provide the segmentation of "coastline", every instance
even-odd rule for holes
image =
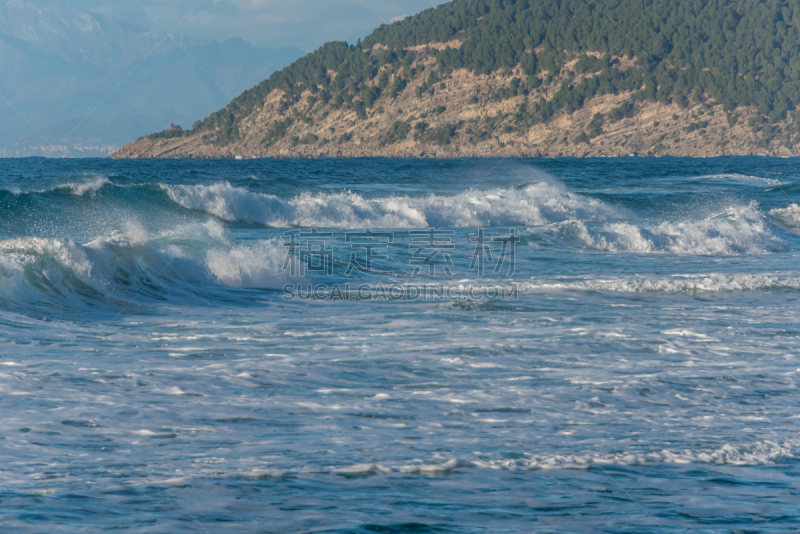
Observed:
[[[779,146],[779,150],[752,152],[714,152],[706,151],[654,152],[606,153],[598,151],[550,151],[546,152],[534,151],[512,152],[500,150],[494,153],[487,153],[483,151],[441,150],[421,151],[417,153],[405,152],[381,152],[346,150],[315,152],[298,151],[289,153],[247,154],[239,154],[225,151],[215,154],[193,154],[174,151],[168,154],[147,151],[134,153],[118,151],[107,159],[145,159],[149,160],[168,159],[227,160],[281,159],[399,159],[422,160],[472,159],[515,158],[539,158],[546,159],[569,158],[583,159],[600,158],[659,158],[663,157],[680,158],[695,158],[699,159],[725,157],[770,157],[783,158],[800,157],[800,149],[794,152]]]

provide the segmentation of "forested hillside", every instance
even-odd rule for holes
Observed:
[[[800,32],[800,1],[648,0],[456,0],[390,25],[381,26],[362,42],[352,45],[340,42],[329,43],[272,76],[187,131],[176,128],[151,137],[148,141],[201,135],[203,144],[221,147],[239,142],[259,129],[264,154],[283,142],[291,147],[328,142],[346,146],[355,137],[385,146],[412,138],[416,144],[445,145],[460,136],[462,144],[501,140],[504,134],[521,141],[539,126],[573,114],[602,97],[615,104],[613,110],[594,114],[568,137],[573,144],[589,144],[613,123],[637,117],[644,108],[669,110],[687,134],[721,126],[746,128],[752,140],[739,135],[742,146],[755,144],[793,149],[797,138],[793,118],[800,99]],[[428,112],[423,100],[435,97],[437,91],[458,92],[455,85],[472,83],[474,89],[463,105],[494,106],[498,111],[464,116],[449,114],[453,122],[436,121],[448,99]],[[309,128],[349,112],[353,117],[354,127],[339,135]],[[403,102],[381,133],[361,131],[358,126]],[[723,112],[725,121],[701,119],[701,115]],[[271,96],[280,95],[269,114],[262,113]],[[670,132],[659,141],[662,147]]]

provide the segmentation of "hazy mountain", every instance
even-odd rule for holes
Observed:
[[[107,155],[111,146],[124,144],[154,130],[160,130],[172,123],[188,125],[225,105],[231,99],[302,55],[303,51],[297,48],[269,49],[257,48],[238,38],[222,42],[209,42],[177,34],[171,39],[163,32],[133,25],[69,6],[53,4],[43,8],[18,0],[0,1],[0,155]]]

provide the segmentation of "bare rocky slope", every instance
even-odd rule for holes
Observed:
[[[624,93],[593,98],[577,111],[559,113],[548,122],[535,125],[523,133],[513,127],[516,110],[528,102],[550,97],[563,81],[575,83],[580,76],[569,70],[573,59],[561,76],[525,94],[497,102],[492,95],[512,84],[519,73],[514,71],[477,76],[463,69],[453,72],[449,78],[436,85],[434,92],[417,96],[415,88],[424,82],[424,77],[409,85],[395,98],[381,97],[365,120],[359,120],[352,109],[330,109],[314,100],[310,91],[295,105],[283,111],[278,110],[284,92],[275,89],[267,98],[262,108],[242,122],[240,139],[227,145],[210,142],[206,132],[183,132],[180,136],[164,139],[142,138],[121,148],[112,158],[395,157],[431,157],[435,158],[515,156],[572,157],[641,155],[703,156],[745,154],[790,155],[799,153],[781,143],[781,130],[792,131],[788,120],[773,127],[772,139],[765,141],[763,134],[750,118],[759,115],[753,110],[739,107],[735,113],[725,113],[722,105],[711,100],[682,107],[673,103],[639,102],[626,109],[632,94]],[[291,122],[281,138],[270,144],[265,140],[277,124]],[[432,66],[434,60],[423,54],[418,66]],[[427,125],[423,131],[416,124]],[[539,78],[547,79],[546,71]]]
[[[788,122],[773,125],[771,139],[766,141],[758,125],[748,120],[759,115],[753,110],[739,107],[735,113],[726,113],[721,104],[708,100],[682,107],[674,103],[640,102],[626,106],[632,94],[624,93],[594,97],[577,111],[559,113],[546,123],[535,125],[524,133],[513,127],[516,111],[530,101],[549,98],[564,81],[574,84],[582,78],[571,69],[578,59],[568,62],[560,75],[525,94],[502,100],[492,97],[522,76],[518,69],[479,76],[461,68],[418,98],[416,89],[435,65],[428,49],[421,49],[414,68],[421,73],[394,98],[380,97],[365,120],[358,120],[353,109],[329,109],[307,91],[299,102],[285,110],[279,110],[284,91],[276,90],[269,94],[263,106],[242,122],[240,140],[222,145],[209,141],[207,132],[185,132],[175,137],[163,139],[142,138],[121,148],[112,158],[388,157],[477,157],[516,156],[571,157],[639,155],[701,156],[754,154],[791,155],[799,152],[784,145],[781,132],[793,133]],[[289,124],[282,136],[270,145],[266,139],[277,124]],[[549,76],[546,70],[537,76],[543,81]],[[622,59],[631,68],[635,61]]]
[[[424,157],[441,158],[464,157],[570,157],[643,155],[702,156],[760,154],[787,156],[797,154],[797,148],[789,149],[777,139],[765,142],[762,133],[747,125],[749,117],[757,115],[753,110],[738,108],[735,114],[724,113],[721,104],[709,101],[683,108],[675,104],[645,103],[635,105],[632,116],[616,119],[614,112],[627,103],[631,94],[608,95],[591,99],[583,108],[572,113],[561,113],[546,123],[535,125],[526,132],[504,131],[504,124],[513,122],[516,108],[526,100],[548,94],[547,88],[501,102],[492,102],[488,95],[510,83],[511,75],[475,76],[464,71],[458,72],[432,95],[427,94],[420,99],[414,95],[414,86],[407,87],[398,98],[375,110],[366,121],[357,120],[355,110],[327,110],[304,100],[282,115],[276,110],[283,94],[276,90],[257,114],[243,122],[241,140],[223,145],[207,141],[203,132],[167,139],[142,138],[121,148],[111,158],[181,158],[348,157]],[[411,126],[403,139],[392,139],[393,125],[398,122],[410,125],[427,123],[426,131],[443,131],[441,141],[424,138]],[[274,124],[296,117],[283,138],[269,146],[263,141]],[[487,140],[476,133],[486,131],[486,125],[499,126]],[[602,118],[598,129],[592,123],[599,114]],[[790,123],[776,125],[778,130],[791,128]]]
[[[548,101],[564,83],[572,88],[588,75],[573,71],[578,59],[573,56],[555,77],[545,70],[536,74],[537,81],[525,77],[520,68],[506,69],[487,75],[477,75],[465,69],[454,70],[428,88],[437,63],[430,51],[446,47],[439,43],[416,48],[416,60],[406,72],[412,72],[410,83],[395,95],[382,95],[361,119],[352,105],[338,108],[324,104],[309,90],[291,106],[282,105],[286,92],[278,88],[269,93],[262,105],[241,122],[237,141],[221,143],[206,131],[182,131],[179,127],[127,144],[111,156],[117,158],[397,157],[571,157],[644,155],[702,156],[759,154],[788,156],[799,152],[789,141],[796,133],[791,118],[766,126],[755,108],[741,107],[726,113],[722,104],[703,97],[682,106],[671,102],[636,101],[632,91],[593,97],[577,110],[557,112],[550,120],[521,130],[518,115],[532,102]],[[619,69],[636,68],[636,59],[611,57]],[[391,77],[400,74],[388,66],[384,70]],[[524,88],[531,81],[539,87]],[[507,97],[516,88],[517,96]]]

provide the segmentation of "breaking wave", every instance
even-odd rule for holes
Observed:
[[[107,176],[101,175],[85,181],[83,182],[69,183],[57,186],[52,190],[67,190],[78,196],[82,196],[87,193],[97,192],[103,187],[111,183]],[[48,192],[46,190],[39,192]]]
[[[769,212],[769,215],[776,221],[794,233],[800,233],[800,205],[793,203],[785,208],[774,209]]]
[[[721,255],[762,254],[786,250],[787,246],[780,238],[774,235],[767,220],[759,210],[757,203],[753,202],[746,206],[733,206],[711,216],[697,220],[669,221],[650,226],[639,226],[626,222],[607,223],[595,228],[582,221],[572,221],[556,227],[556,232],[564,238],[591,248],[609,252],[654,253],[665,253],[681,255]]]
[[[289,200],[232,186],[227,181],[211,185],[161,185],[173,202],[185,208],[204,212],[224,220],[278,227],[369,228],[476,227],[487,226],[551,226],[545,232],[556,232],[559,237],[577,244],[609,252],[666,253],[685,255],[722,255],[761,254],[786,250],[786,244],[771,231],[769,222],[759,210],[756,202],[743,206],[733,206],[703,219],[662,222],[654,225],[641,225],[618,220],[626,217],[622,210],[595,199],[566,191],[557,184],[543,182],[516,188],[466,191],[453,196],[431,195],[424,197],[396,196],[370,199],[354,192],[320,193],[303,193]]]
[[[430,194],[420,197],[401,195],[372,198],[352,191],[305,193],[286,199],[221,182],[210,185],[145,184],[119,188],[102,175],[85,181],[65,184],[36,193],[6,194],[0,201],[11,222],[18,211],[21,228],[10,232],[46,233],[25,218],[33,210],[55,210],[60,204],[80,228],[88,226],[86,241],[64,237],[18,237],[0,241],[0,305],[9,306],[47,302],[84,306],[89,302],[127,302],[139,295],[162,300],[177,296],[196,297],[198,286],[279,289],[288,279],[283,263],[288,255],[284,238],[256,239],[243,243],[233,239],[222,220],[277,227],[388,228],[527,226],[528,244],[535,248],[541,240],[572,249],[579,247],[614,253],[726,256],[764,254],[788,250],[788,243],[775,234],[776,224],[800,234],[800,206],[794,204],[762,214],[757,203],[729,206],[707,216],[649,223],[598,199],[567,191],[557,183],[543,182],[514,187],[464,191],[453,195]],[[532,279],[516,284],[521,292],[564,291],[697,292],[800,289],[800,274],[785,271],[780,273],[679,275],[668,277],[632,277],[574,280]],[[337,269],[347,262],[348,252],[337,254]],[[71,235],[56,226],[52,235]],[[397,263],[400,278],[408,264]],[[195,210],[196,216],[188,217],[185,209]],[[135,221],[146,221],[148,231]]]
[[[568,220],[605,220],[616,219],[622,216],[618,210],[598,200],[569,192],[558,185],[544,182],[511,189],[471,190],[452,196],[429,195],[425,197],[394,196],[381,198],[367,198],[354,192],[320,193],[303,193],[289,200],[232,186],[228,181],[210,185],[161,185],[172,201],[185,208],[205,212],[227,221],[237,221],[277,227],[371,228],[420,228],[432,226],[457,227],[539,225]]]
[[[79,307],[99,301],[125,303],[141,295],[162,300],[175,296],[197,296],[197,286],[212,285],[245,288],[278,288],[283,277],[282,263],[287,255],[281,240],[264,240],[249,244],[238,244],[230,240],[219,223],[212,221],[204,224],[185,225],[151,237],[142,231],[101,238],[81,245],[70,239],[29,237],[0,241],[0,299],[7,303],[32,303],[44,301]]]

